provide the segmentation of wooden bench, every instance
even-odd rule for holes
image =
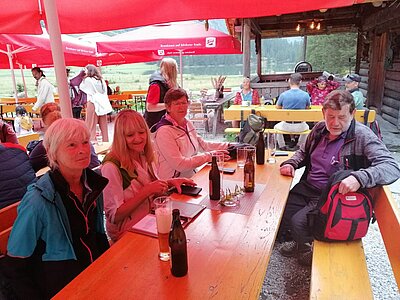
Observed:
[[[311,279],[310,299],[373,299],[373,294],[367,268],[366,260],[362,241],[330,243],[314,241],[314,246]],[[375,200],[375,214],[394,275],[398,287],[400,287],[400,213],[399,208],[393,198],[388,186],[373,188],[371,192]]]
[[[29,133],[31,134],[21,135],[17,137],[19,144],[26,148],[29,142],[33,140],[39,140],[40,136],[39,133]]]
[[[0,226],[0,256],[2,256],[6,254],[7,250],[7,245],[9,236],[11,232],[12,227],[17,216],[17,208],[20,202],[20,201],[17,202],[12,204],[1,209],[0,210],[0,221],[1,219]]]
[[[233,105],[224,110],[224,116],[225,120],[246,120],[252,109],[256,110],[256,114],[265,117],[269,121],[294,121],[317,122],[323,120],[322,107],[320,106],[314,106],[310,109],[301,109],[297,110],[287,109],[277,109],[272,106],[255,106],[243,107],[239,105]],[[355,114],[355,119],[360,122],[364,122],[364,110],[357,110]],[[368,117],[368,122],[373,122],[376,117],[376,111],[370,110]]]
[[[224,111],[224,116],[226,120],[245,120],[251,112],[253,108],[256,112],[256,114],[265,117],[269,121],[294,121],[317,122],[323,120],[322,110],[321,106],[314,106],[310,109],[297,110],[281,109],[276,109],[275,107],[267,106],[257,106],[243,107],[238,105],[234,105]],[[364,122],[364,110],[356,110],[355,119],[360,122]],[[286,131],[276,130],[276,133],[283,134],[308,134],[311,130],[307,130],[301,133],[298,133]],[[376,111],[370,110],[368,117],[368,122],[373,122],[376,117]],[[240,132],[240,128],[226,128],[224,133],[232,133],[237,134]]]
[[[307,130],[300,132],[291,132],[274,129],[265,129],[264,133],[265,132],[271,132],[281,134],[295,134],[299,135],[308,134],[312,131],[311,130]],[[241,129],[242,128],[226,128],[225,131],[225,133],[230,133],[239,134]]]

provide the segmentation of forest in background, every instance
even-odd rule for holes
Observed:
[[[307,43],[307,53],[306,60],[311,63],[314,71],[327,71],[335,74],[344,75],[350,71],[354,71],[356,51],[356,33],[337,34],[314,36],[309,36]],[[200,56],[183,56],[184,87],[193,90],[199,90],[203,88],[211,88],[210,76],[227,75],[226,87],[235,87],[240,85],[243,68],[242,55],[202,55]],[[303,60],[303,38],[267,39],[262,41],[262,74],[285,72],[293,72],[296,63]],[[102,67],[102,72],[105,78],[109,80],[112,87],[119,85],[124,90],[148,89],[148,76],[158,68],[158,62],[145,63]],[[12,96],[12,91],[10,70],[0,70],[0,96]],[[30,70],[24,70],[29,96],[35,96],[35,82],[31,75]],[[254,41],[251,41],[251,74],[256,74],[256,56],[254,46]],[[54,68],[44,69],[47,77],[52,83],[56,84]],[[16,79],[21,90],[22,81],[20,72],[16,71]],[[72,67],[72,73],[78,74],[80,68]],[[179,57],[174,58],[179,62]]]

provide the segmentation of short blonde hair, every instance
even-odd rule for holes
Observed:
[[[163,58],[160,64],[160,71],[162,75],[166,80],[170,88],[176,88],[178,87],[177,80],[178,70],[178,66],[176,60],[172,58]]]
[[[110,156],[118,160],[121,164],[121,166],[129,171],[133,171],[135,168],[135,162],[132,157],[129,153],[130,151],[127,145],[125,136],[128,131],[132,130],[145,130],[147,135],[146,144],[144,148],[144,154],[147,162],[150,166],[154,160],[154,153],[151,140],[150,133],[149,129],[142,115],[137,112],[132,110],[127,109],[121,111],[117,116],[115,120],[114,131],[114,135],[113,142],[111,147]]]
[[[52,123],[46,131],[43,142],[43,144],[46,150],[50,168],[55,169],[59,168],[57,161],[57,151],[61,144],[73,138],[82,138],[89,141],[90,137],[89,131],[85,124],[82,120],[71,118],[65,118],[63,119],[59,119]]]

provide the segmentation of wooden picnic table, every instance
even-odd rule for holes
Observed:
[[[112,142],[103,142],[102,145],[98,145],[97,143],[93,144],[93,146],[97,155],[101,154],[105,154],[110,150]]]
[[[318,106],[312,105],[310,109],[302,109],[298,110],[286,109],[278,109],[272,105],[255,105],[249,106],[233,105],[224,110],[224,116],[225,120],[245,120],[251,112],[253,108],[256,112],[256,113],[262,116],[267,118],[268,121],[296,121],[317,122],[323,120],[322,106]],[[364,122],[364,110],[357,110],[355,116],[356,121]],[[376,111],[370,110],[368,117],[368,122],[374,121],[376,117]]]
[[[217,125],[219,119],[221,115],[222,109],[224,104],[234,99],[236,92],[228,92],[230,93],[225,93],[223,98],[220,98],[215,101],[200,101],[203,103],[203,107],[207,110],[208,109],[213,109],[214,111],[212,130],[213,137],[217,136],[216,135]]]
[[[249,214],[237,214],[234,207],[231,212],[222,212],[218,210],[205,209],[185,230],[188,243],[188,259],[189,271],[185,277],[176,278],[171,275],[169,262],[163,262],[158,259],[158,239],[135,233],[128,232],[106,252],[56,295],[54,299],[86,299],[90,298],[109,299],[205,299],[216,297],[220,299],[258,299],[290,187],[293,178],[279,175],[279,163],[288,157],[278,157],[278,162],[274,164],[256,165],[256,185],[264,188],[257,198]],[[176,200],[199,203],[206,197],[208,189],[208,174],[210,166],[206,166],[192,178],[204,189],[197,198],[174,194],[171,196]],[[230,175],[223,174],[225,183],[234,180],[243,183],[243,168]],[[237,162],[228,162],[226,167],[235,167]]]

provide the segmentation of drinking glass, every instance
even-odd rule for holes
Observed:
[[[167,261],[170,259],[169,246],[169,234],[172,221],[172,205],[170,197],[166,196],[162,196],[154,199],[155,212],[157,227],[159,246],[159,259],[163,261]]]
[[[246,151],[245,147],[242,147],[237,149],[237,164],[238,168],[244,168],[244,166],[246,158]]]
[[[246,146],[245,149],[245,161],[246,161],[250,151],[252,158],[253,162],[255,162],[256,147],[254,146]]]
[[[267,162],[271,164],[276,163],[275,153],[276,153],[277,142],[276,138],[277,134],[274,132],[268,132],[267,137],[268,158]]]

